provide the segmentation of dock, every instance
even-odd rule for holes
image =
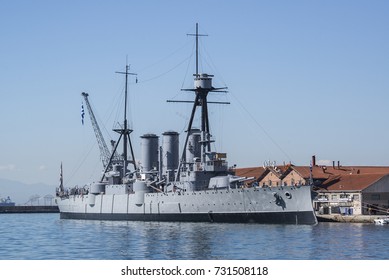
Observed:
[[[388,217],[384,215],[352,215],[332,214],[318,214],[317,216],[318,222],[332,222],[353,223],[374,223],[374,219]]]
[[[0,206],[0,214],[11,213],[59,213],[59,211],[58,206]]]

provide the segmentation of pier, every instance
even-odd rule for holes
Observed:
[[[58,206],[0,206],[0,214],[11,213],[59,213],[59,211]]]
[[[353,223],[374,223],[374,219],[383,218],[388,216],[382,215],[352,215],[332,214],[318,214],[317,216],[318,222],[332,222]]]

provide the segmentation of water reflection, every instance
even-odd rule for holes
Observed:
[[[145,259],[254,259],[286,259],[290,258],[297,259],[307,257],[300,252],[305,252],[307,247],[307,242],[310,243],[312,226],[260,225],[222,224],[192,223],[178,223],[128,222],[128,232],[122,238],[122,246],[128,250],[121,250],[123,258],[132,259],[140,258]],[[134,236],[137,241],[134,244]]]
[[[351,223],[347,224],[341,223],[322,223],[313,230],[315,243],[313,247],[317,248],[318,252],[312,252],[310,259],[332,259],[339,260],[344,259],[348,260],[353,259],[388,259],[388,254],[381,249],[389,240],[388,232],[389,228],[383,227],[378,227],[373,224]]]
[[[388,258],[388,253],[381,253],[376,248],[382,247],[382,238],[377,238],[377,234],[387,236],[385,227],[378,228],[374,225],[362,224],[322,223],[316,226],[233,224],[183,223],[143,222],[121,222],[107,221],[103,222],[85,221],[67,221],[69,228],[69,223],[84,232],[92,232],[96,236],[94,244],[96,254],[91,258],[124,259],[336,259],[377,259]],[[96,246],[104,249],[99,254]]]

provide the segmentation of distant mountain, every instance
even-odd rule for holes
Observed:
[[[46,195],[50,195],[55,196],[55,192],[56,186],[50,186],[42,183],[34,184],[28,184],[16,181],[5,179],[0,178],[0,197],[5,198],[9,196],[13,202],[17,205],[22,205],[33,202],[32,204],[43,203],[43,199]],[[39,196],[41,198],[39,202],[38,200]]]

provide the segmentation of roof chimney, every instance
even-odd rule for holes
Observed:
[[[316,157],[314,154],[312,157],[312,167],[315,166],[316,166]]]
[[[338,169],[340,169],[340,161],[337,161]]]
[[[335,169],[335,161],[331,162],[333,163],[333,169]]]

